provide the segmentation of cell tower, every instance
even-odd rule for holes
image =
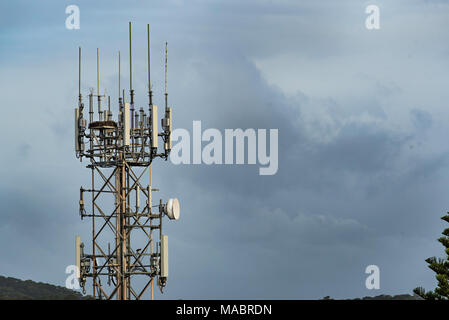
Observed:
[[[129,102],[125,102],[125,95],[120,86],[120,50],[118,54],[118,120],[113,120],[110,97],[100,93],[99,80],[99,52],[97,48],[97,86],[96,95],[91,88],[88,98],[89,108],[88,112],[89,122],[84,117],[85,110],[81,90],[81,46],[79,50],[79,79],[78,106],[75,110],[75,147],[77,159],[89,158],[90,162],[87,166],[91,171],[91,188],[80,188],[79,214],[81,218],[91,218],[92,237],[90,241],[91,251],[87,253],[87,245],[81,242],[80,236],[76,236],[76,263],[78,268],[77,275],[84,292],[87,278],[92,278],[92,294],[94,298],[126,300],[143,298],[150,287],[152,300],[154,296],[154,280],[162,292],[168,278],[168,265],[167,236],[162,233],[162,225],[164,215],[173,220],[178,220],[180,212],[179,200],[176,198],[153,205],[152,193],[159,190],[152,187],[152,161],[156,158],[168,159],[171,148],[172,118],[172,108],[168,106],[167,79],[167,42],[165,46],[165,113],[161,120],[162,132],[158,132],[158,107],[154,105],[150,74],[150,42],[149,25],[147,25],[148,51],[148,115],[142,107],[138,110],[134,103],[134,92],[132,84],[132,46],[130,21],[129,26],[129,55],[130,75]],[[163,152],[158,153],[158,139],[163,141]],[[95,96],[97,101],[97,117],[94,111],[94,100]],[[102,109],[102,101],[107,101],[107,108]]]

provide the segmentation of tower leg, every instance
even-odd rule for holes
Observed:
[[[116,275],[117,287],[117,300],[127,300],[127,279],[125,274],[127,270],[127,261],[126,256],[127,248],[126,244],[127,234],[125,227],[126,223],[126,174],[125,165],[123,164],[117,168],[116,177],[116,201],[119,205],[116,214],[116,238],[115,236],[117,251],[117,271]]]

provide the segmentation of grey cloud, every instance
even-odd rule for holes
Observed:
[[[83,26],[79,33],[66,33],[37,20],[45,15],[37,8],[33,23],[50,28],[33,42],[31,38],[24,48],[37,47],[32,60],[24,59],[19,46],[7,49],[8,65],[3,62],[0,82],[5,90],[1,98],[9,105],[20,106],[32,117],[18,134],[25,144],[16,146],[13,162],[28,154],[20,169],[1,166],[3,181],[0,198],[4,208],[0,252],[8,257],[0,266],[0,273],[63,284],[65,266],[72,263],[73,236],[78,233],[89,238],[89,225],[78,220],[76,204],[80,185],[89,183],[89,172],[73,157],[72,111],[76,101],[76,47],[81,44],[86,52],[83,73],[84,90],[95,83],[95,47],[102,49],[102,85],[115,94],[116,49],[127,50],[127,20],[135,17],[135,82],[138,106],[146,106],[146,78],[145,43],[136,40],[144,38],[144,22],[151,22],[154,36],[153,78],[157,104],[162,102],[162,50],[164,37],[169,41],[169,101],[174,106],[174,127],[191,129],[192,120],[202,120],[203,128],[279,128],[279,172],[274,176],[260,177],[256,166],[175,166],[168,162],[154,164],[154,182],[161,190],[157,197],[179,196],[182,206],[182,220],[165,226],[170,238],[170,277],[165,298],[319,298],[324,296],[353,297],[372,294],[364,288],[364,269],[369,263],[381,266],[384,293],[403,293],[418,285],[434,285],[423,260],[439,250],[434,240],[442,229],[438,218],[446,208],[445,184],[448,178],[447,148],[437,139],[445,133],[443,117],[439,117],[432,102],[423,107],[418,101],[427,90],[418,92],[410,84],[407,71],[399,78],[395,59],[413,51],[413,62],[419,70],[426,69],[428,52],[435,48],[439,53],[444,46],[419,37],[436,26],[428,24],[413,38],[399,27],[391,32],[403,36],[405,43],[393,43],[391,56],[385,45],[394,36],[387,32],[369,38],[359,29],[349,30],[363,5],[347,0],[340,8],[308,1],[297,4],[285,3],[213,4],[199,2],[186,6],[174,3],[124,8],[119,2],[112,3],[97,24],[94,18],[105,6],[82,1]],[[339,62],[342,70],[349,69],[354,78],[341,78],[341,84],[352,87],[350,98],[327,92],[329,83],[318,86],[324,93],[314,95],[304,90],[291,95],[265,78],[253,59],[275,57],[296,53],[312,71]],[[392,109],[402,112],[411,125],[398,128],[389,124]],[[20,118],[19,109],[7,109],[5,119]],[[17,124],[2,119],[2,130],[9,133]],[[369,41],[378,41],[377,52],[371,52]],[[59,8],[45,3],[46,10],[57,13]],[[299,75],[286,71],[285,76],[295,80]],[[429,47],[425,47],[412,39],[422,39]],[[21,8],[13,7],[13,15],[18,15]],[[399,15],[404,2],[395,6]],[[289,68],[295,59],[285,58]],[[399,18],[410,18],[405,11]],[[375,62],[364,70],[367,61]],[[359,79],[348,84],[346,79]]]

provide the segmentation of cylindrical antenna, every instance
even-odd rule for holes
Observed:
[[[97,48],[97,92],[98,96],[100,95],[99,88],[99,48]]]
[[[133,153],[134,151],[134,93],[132,87],[132,43],[131,26],[131,22],[129,22],[129,44],[130,64],[130,103],[131,109],[130,107],[131,115],[131,132],[132,148]]]
[[[81,104],[81,47],[79,47],[79,101]]]
[[[150,73],[150,33],[149,24],[147,24],[147,38],[148,56],[148,81],[149,99],[149,104],[151,108],[152,102],[152,91]]]
[[[166,41],[165,48],[165,105],[166,111],[168,108],[168,101],[167,84],[167,69],[168,51],[168,44]]]
[[[89,123],[92,123],[93,121],[93,90],[95,89],[91,88],[90,87],[89,102]]]
[[[132,44],[131,27],[131,22],[129,22],[129,45],[130,63],[130,89],[132,92]]]
[[[101,116],[102,112],[101,111],[101,97],[99,87],[99,48],[97,48],[97,90],[98,104],[98,108],[99,120],[102,121]]]
[[[119,117],[121,117],[123,111],[124,95],[122,100],[121,93],[121,60],[120,49],[118,52],[118,94],[119,112]],[[121,121],[120,119],[119,121]]]
[[[118,98],[120,99],[121,92],[120,83],[121,78],[120,73],[120,72],[121,67],[120,62],[121,64],[120,59],[121,61],[120,56],[120,51],[118,51]]]
[[[147,39],[148,57],[148,81],[149,89],[151,92],[151,88],[150,71],[150,35],[149,24],[147,24]]]

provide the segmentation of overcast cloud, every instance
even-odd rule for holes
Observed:
[[[369,295],[410,293],[415,286],[435,287],[435,280],[423,259],[444,253],[437,239],[445,224],[439,219],[449,208],[447,193],[449,171],[447,138],[449,133],[448,85],[449,55],[449,5],[444,1],[379,1],[323,1],[154,1],[150,4],[135,1],[49,1],[5,1],[0,4],[0,84],[2,107],[0,142],[4,149],[0,169],[0,197],[2,221],[0,228],[0,275],[65,285],[65,266],[74,263],[74,237],[77,233],[88,239],[90,225],[78,217],[77,199],[80,186],[89,184],[89,173],[75,157],[73,149],[73,110],[77,102],[77,46],[83,46],[83,93],[95,85],[95,49],[101,48],[101,85],[116,102],[116,52],[122,49],[123,69],[127,68],[128,21],[133,21],[134,78],[137,106],[146,106],[146,22],[152,26],[152,78],[156,104],[163,105],[163,45],[169,42],[169,99],[174,111],[174,127],[192,130],[192,120],[201,120],[204,128],[279,128],[279,170],[275,176],[258,176],[258,165],[178,165],[160,161],[154,165],[154,182],[161,190],[161,197],[178,196],[182,207],[181,220],[165,224],[170,240],[170,278],[163,298],[260,298],[313,299],[329,295],[338,299]],[[365,289],[365,267],[371,264],[380,266],[382,290],[372,291]],[[369,31],[364,27],[366,5],[378,4],[381,14],[381,30]],[[81,30],[65,29],[65,6],[76,3],[81,10]],[[129,81],[124,71],[122,81]]]

